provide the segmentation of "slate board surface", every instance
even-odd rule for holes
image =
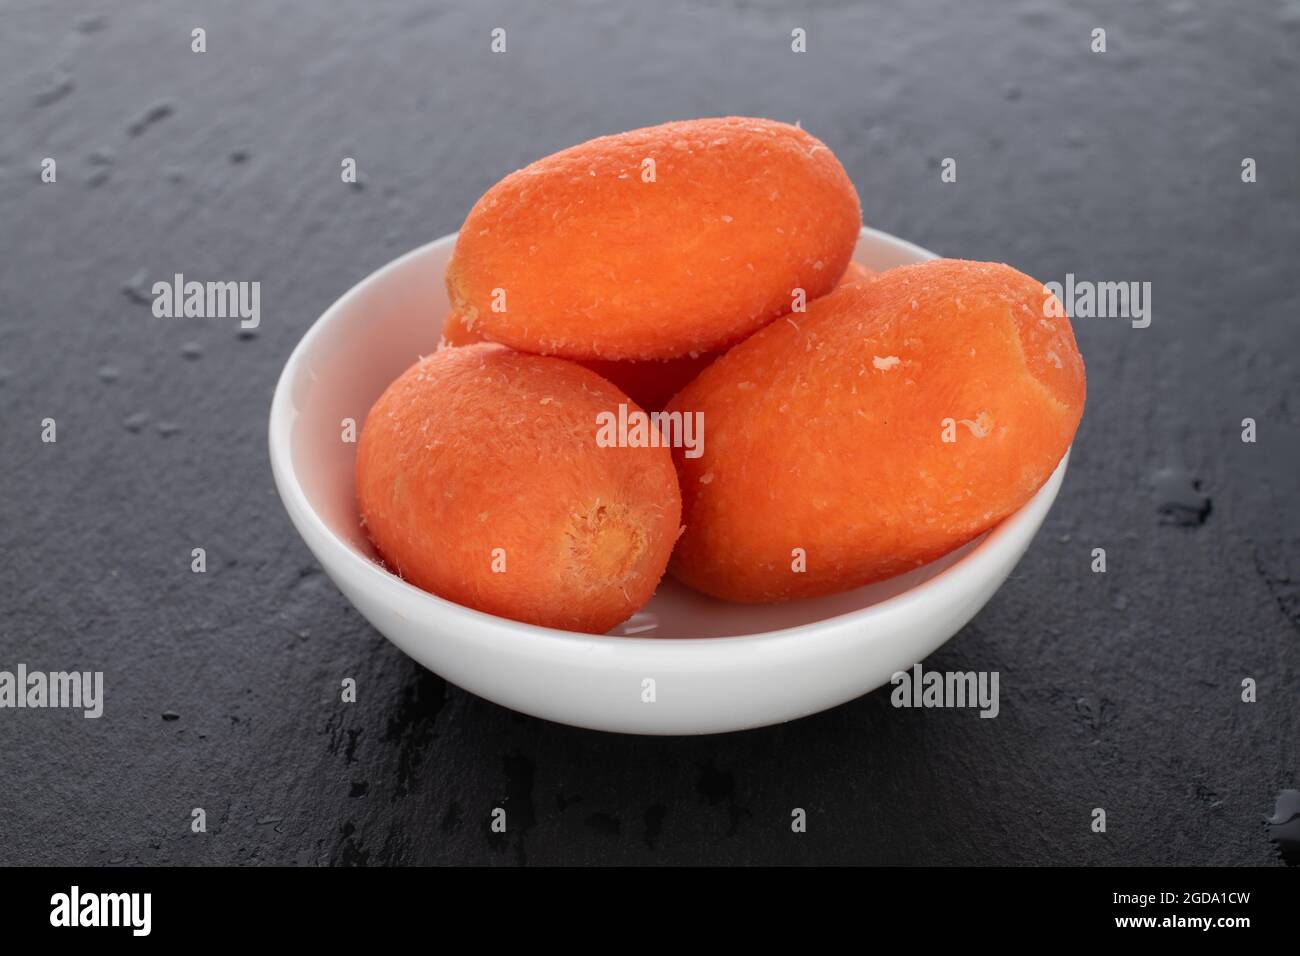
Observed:
[[[0,864],[1207,863],[1282,865],[1264,825],[1280,789],[1297,787],[1300,668],[1297,323],[1300,319],[1299,2],[1125,2],[657,3],[36,3],[0,6],[0,668],[103,670],[106,704],[101,720],[59,710],[0,710]],[[461,691],[415,665],[366,625],[324,576],[292,529],[273,488],[264,437],[271,392],[285,358],[312,321],[350,285],[400,253],[457,228],[476,197],[506,172],[587,137],[677,118],[730,113],[797,120],[834,147],[861,192],[865,222],[953,257],[1004,260],[1041,279],[1150,281],[1153,323],[1141,330],[1118,318],[1075,321],[1089,376],[1089,403],[1060,500],[1010,582],[926,667],[1001,673],[1001,715],[893,709],[886,690],[791,725],[704,739],[648,739],[585,732],[518,715]],[[149,287],[172,274],[262,282],[262,325],[249,337],[232,321],[154,319]],[[340,182],[343,156],[358,159],[360,188]],[[359,703],[337,702],[344,676],[359,681]],[[506,807],[511,831],[490,834],[489,813]],[[507,54],[489,53],[489,32],[507,28]],[[194,546],[207,548],[208,573],[190,573]],[[792,28],[807,29],[808,53],[790,52]],[[57,159],[57,183],[40,182],[41,158]],[[940,183],[942,158],[957,159],[957,183]],[[208,833],[190,833],[192,808],[206,809]],[[193,27],[207,29],[207,53],[190,52]],[[1093,807],[1107,810],[1107,833],[1090,832]],[[794,807],[807,809],[807,833],[790,832]],[[1107,574],[1089,570],[1095,547],[1107,549]],[[1244,417],[1258,422],[1258,442],[1240,441]],[[1242,158],[1257,161],[1258,182],[1242,183]],[[1107,30],[1107,52],[1090,51],[1093,28]],[[1240,701],[1245,677],[1257,681],[1258,703]],[[57,443],[40,441],[45,417],[57,420]]]

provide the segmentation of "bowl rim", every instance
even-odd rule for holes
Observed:
[[[985,533],[966,554],[925,581],[871,605],[794,626],[746,634],[708,637],[644,637],[576,632],[515,621],[452,602],[412,585],[358,552],[323,520],[304,493],[290,454],[290,435],[296,412],[291,396],[293,384],[313,345],[359,296],[408,263],[456,239],[454,232],[410,250],[378,267],[352,286],[317,317],[292,350],[278,378],[271,403],[268,425],[269,456],[275,485],[289,517],[316,560],[325,566],[315,550],[325,547],[380,592],[381,602],[391,607],[407,601],[454,626],[534,641],[560,642],[571,651],[606,651],[617,647],[649,654],[706,653],[735,644],[774,650],[791,642],[805,641],[814,633],[855,629],[864,641],[871,637],[871,623],[912,612],[920,603],[963,593],[984,578],[984,568],[1009,558],[1012,565],[1027,544],[1018,544],[1027,528],[1029,542],[1050,508],[1064,479],[1072,448],[1072,444],[1044,483],[1026,503]],[[938,258],[934,252],[865,225],[860,233],[922,259]],[[519,647],[539,652],[549,644]]]

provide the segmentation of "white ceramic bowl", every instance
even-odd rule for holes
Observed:
[[[462,688],[524,713],[586,728],[641,734],[699,734],[731,731],[792,720],[862,696],[930,654],[969,621],[1003,583],[1040,526],[1061,485],[1069,454],[1034,498],[995,529],[935,562],[899,577],[829,597],[765,606],[734,605],[708,598],[666,578],[648,606],[609,636],[591,636],[522,624],[458,605],[412,587],[377,564],[354,505],[354,444],[342,441],[343,419],[354,419],[358,434],[370,407],[387,385],[421,355],[435,351],[447,306],[442,278],[456,238],[453,234],[414,250],[376,271],[345,294],[316,321],[290,356],[273,397],[269,433],[271,462],[279,493],[298,532],[331,579],[374,627],[415,660]],[[888,235],[864,228],[854,258],[874,271],[932,258],[934,254]],[[654,702],[645,701],[646,680],[654,680]]]

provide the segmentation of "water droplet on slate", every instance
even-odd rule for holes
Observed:
[[[1277,847],[1279,853],[1288,866],[1300,866],[1300,791],[1292,789],[1284,789],[1278,794],[1273,815],[1265,820],[1269,828],[1270,839]]]
[[[135,137],[139,136],[151,126],[171,116],[174,110],[171,104],[165,102],[154,105],[128,126],[127,131],[130,136]]]
[[[171,436],[177,433],[181,430],[179,425],[169,422],[161,422],[155,427],[158,433],[161,437],[166,438]]]
[[[189,342],[182,346],[181,351],[182,356],[189,360],[197,360],[203,357],[204,353],[203,346],[196,342]]]
[[[122,287],[123,293],[132,301],[138,304],[147,305],[152,303],[152,298],[145,292],[148,281],[148,276],[146,271],[142,269],[133,275]]]
[[[180,714],[173,711],[165,711],[161,714],[163,721],[174,721],[180,719]]]
[[[111,175],[115,157],[113,150],[105,147],[92,151],[87,158],[87,163],[93,170],[87,180],[87,185],[92,188],[99,186],[108,180]]]
[[[1158,497],[1157,508],[1161,523],[1185,527],[1197,527],[1205,523],[1212,509],[1212,499],[1201,491],[1201,482],[1183,467],[1169,467],[1157,471],[1152,477],[1152,484]]]
[[[42,108],[54,104],[74,91],[76,83],[70,75],[61,75],[35,94],[32,99],[32,105],[36,108]]]
[[[116,382],[120,376],[120,372],[116,367],[109,365],[103,365],[97,371],[98,376],[101,381],[106,384],[111,384]]]
[[[127,417],[123,423],[125,428],[132,433],[139,433],[148,422],[148,414],[141,412],[137,412]]]

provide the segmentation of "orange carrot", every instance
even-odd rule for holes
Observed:
[[[668,409],[704,413],[704,454],[694,459],[676,453],[686,528],[670,568],[681,581],[712,595],[742,602],[765,602],[830,593],[883,579],[926,563],[978,536],[1024,504],[1048,478],[1072,441],[1085,401],[1085,372],[1068,319],[1051,315],[1043,285],[1005,265],[939,260],[890,270],[863,285],[849,285],[809,304],[807,311],[773,323],[717,360],[670,402]]]
[[[452,308],[489,339],[535,353],[604,360],[667,358],[719,350],[791,310],[796,288],[810,301],[832,290],[847,266],[860,230],[860,210],[854,186],[829,148],[801,128],[763,119],[729,117],[670,123],[592,140],[540,160],[496,183],[475,205],[462,227],[446,278]]]
[[[393,383],[371,409],[361,434],[356,465],[357,495],[366,530],[390,569],[414,585],[457,603],[508,618],[551,627],[602,633],[629,617],[649,599],[662,576],[680,526],[680,498],[670,454],[664,447],[599,447],[599,415],[631,401],[597,374],[565,360],[524,354],[497,345],[481,344],[437,351],[410,368]]]

